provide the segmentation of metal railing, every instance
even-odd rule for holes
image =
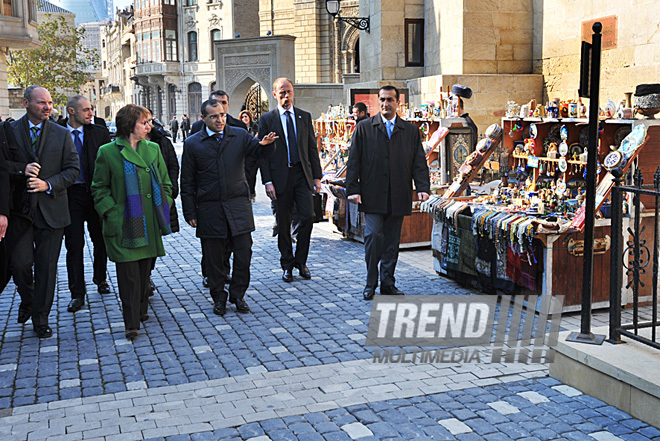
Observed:
[[[659,325],[657,308],[658,304],[658,279],[660,238],[658,225],[660,205],[660,166],[654,174],[653,185],[644,186],[641,170],[637,169],[633,177],[633,186],[624,186],[620,176],[615,176],[612,192],[612,240],[610,268],[610,319],[609,340],[620,344],[622,336],[660,349],[656,329]],[[646,230],[646,226],[642,226],[642,209],[641,196],[649,196],[655,201],[653,217],[653,237],[650,250],[649,241],[641,236]],[[640,288],[644,288],[648,282],[648,277],[642,278],[649,268],[652,264],[651,297],[652,310],[650,320],[642,321],[640,317]],[[621,290],[624,267],[627,280],[625,288],[632,289],[633,300],[632,323],[621,324]],[[632,194],[632,205],[629,210],[632,215],[631,224],[626,230],[626,240],[623,235],[623,200],[626,193]],[[650,328],[650,333],[644,331],[645,337],[640,332]]]

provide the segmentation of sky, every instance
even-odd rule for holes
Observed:
[[[133,0],[114,0],[114,6],[115,10],[118,9],[122,10],[123,9],[132,4],[133,4]]]

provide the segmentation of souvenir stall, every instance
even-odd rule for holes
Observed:
[[[345,110],[342,106],[332,107],[315,122],[320,157],[324,175],[322,192],[328,195],[325,209],[326,217],[330,218],[341,233],[346,237],[362,242],[364,235],[364,216],[359,213],[357,204],[349,203],[346,198],[344,183],[350,145],[350,138],[355,127],[354,121],[347,119]],[[429,167],[432,191],[438,191],[458,172],[458,167],[471,152],[473,143],[472,136],[464,119],[455,117],[441,118],[435,107],[429,104],[410,110],[406,105],[400,107],[399,116],[419,127]],[[405,248],[430,245],[432,221],[426,214],[420,212],[417,195],[413,194],[413,211],[411,216],[405,216],[402,228],[400,247]]]
[[[564,311],[579,310],[581,302],[584,212],[582,208],[586,185],[586,147],[588,143],[588,120],[581,117],[580,103],[555,102],[542,109],[531,102],[522,109],[511,102],[501,125],[489,126],[486,138],[480,141],[475,152],[465,161],[450,188],[441,196],[432,196],[420,209],[433,215],[434,223],[432,239],[434,267],[437,272],[459,280],[473,282],[487,292],[512,294],[565,295]],[[603,112],[599,128],[597,207],[599,211],[595,229],[593,299],[594,307],[608,306],[609,296],[609,254],[610,222],[607,202],[612,185],[612,176],[607,169],[621,168],[625,173],[639,167],[650,182],[660,159],[660,122],[650,119],[634,119],[630,108],[617,109],[611,101]],[[469,198],[460,196],[498,141],[502,144],[504,155],[502,167],[503,182],[493,195]],[[628,302],[628,293],[622,290],[624,303]],[[655,201],[649,201],[645,208],[652,209]],[[630,220],[624,220],[624,229]]]

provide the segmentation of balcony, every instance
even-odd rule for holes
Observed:
[[[99,88],[102,96],[109,95],[115,93],[121,93],[121,86],[113,84],[110,84],[107,86]]]
[[[165,75],[174,74],[179,73],[180,68],[178,62],[145,62],[137,65],[135,71],[135,76]]]

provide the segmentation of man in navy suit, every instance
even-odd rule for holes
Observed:
[[[277,203],[278,245],[281,256],[280,261],[283,272],[282,279],[286,282],[293,282],[293,267],[297,268],[301,277],[310,280],[311,274],[306,264],[309,251],[314,212],[311,194],[320,192],[322,172],[311,115],[307,112],[293,106],[294,91],[292,82],[286,78],[278,78],[273,85],[273,95],[278,102],[278,107],[260,117],[258,138],[262,138],[270,132],[275,132],[279,137],[275,154],[267,160],[259,163],[261,175],[268,197]],[[295,202],[299,224],[295,255],[292,248],[291,231],[292,211]]]
[[[35,85],[25,89],[23,103],[27,111],[25,116],[12,123],[12,130],[18,146],[18,159],[9,163],[11,173],[23,180],[22,187],[23,194],[22,206],[17,208],[24,217],[26,224],[12,251],[10,268],[22,300],[19,310],[18,323],[24,323],[32,316],[33,328],[39,338],[47,338],[53,335],[48,323],[53,301],[57,274],[57,264],[63,236],[64,228],[70,224],[67,190],[80,176],[79,159],[70,132],[49,119],[53,109],[53,102],[48,89]]]
[[[64,229],[69,290],[71,294],[71,300],[67,308],[69,312],[75,312],[81,309],[85,302],[86,288],[84,273],[83,255],[85,242],[84,235],[84,226],[86,221],[94,249],[93,270],[93,280],[100,294],[106,294],[111,291],[106,280],[107,268],[107,256],[101,230],[101,220],[95,209],[91,191],[91,183],[94,173],[94,167],[99,147],[111,142],[107,127],[94,124],[93,107],[88,99],[81,95],[74,95],[68,99],[66,107],[68,117],[62,124],[70,133],[79,156],[80,166],[80,175],[73,185],[68,188],[69,211],[72,223]]]

